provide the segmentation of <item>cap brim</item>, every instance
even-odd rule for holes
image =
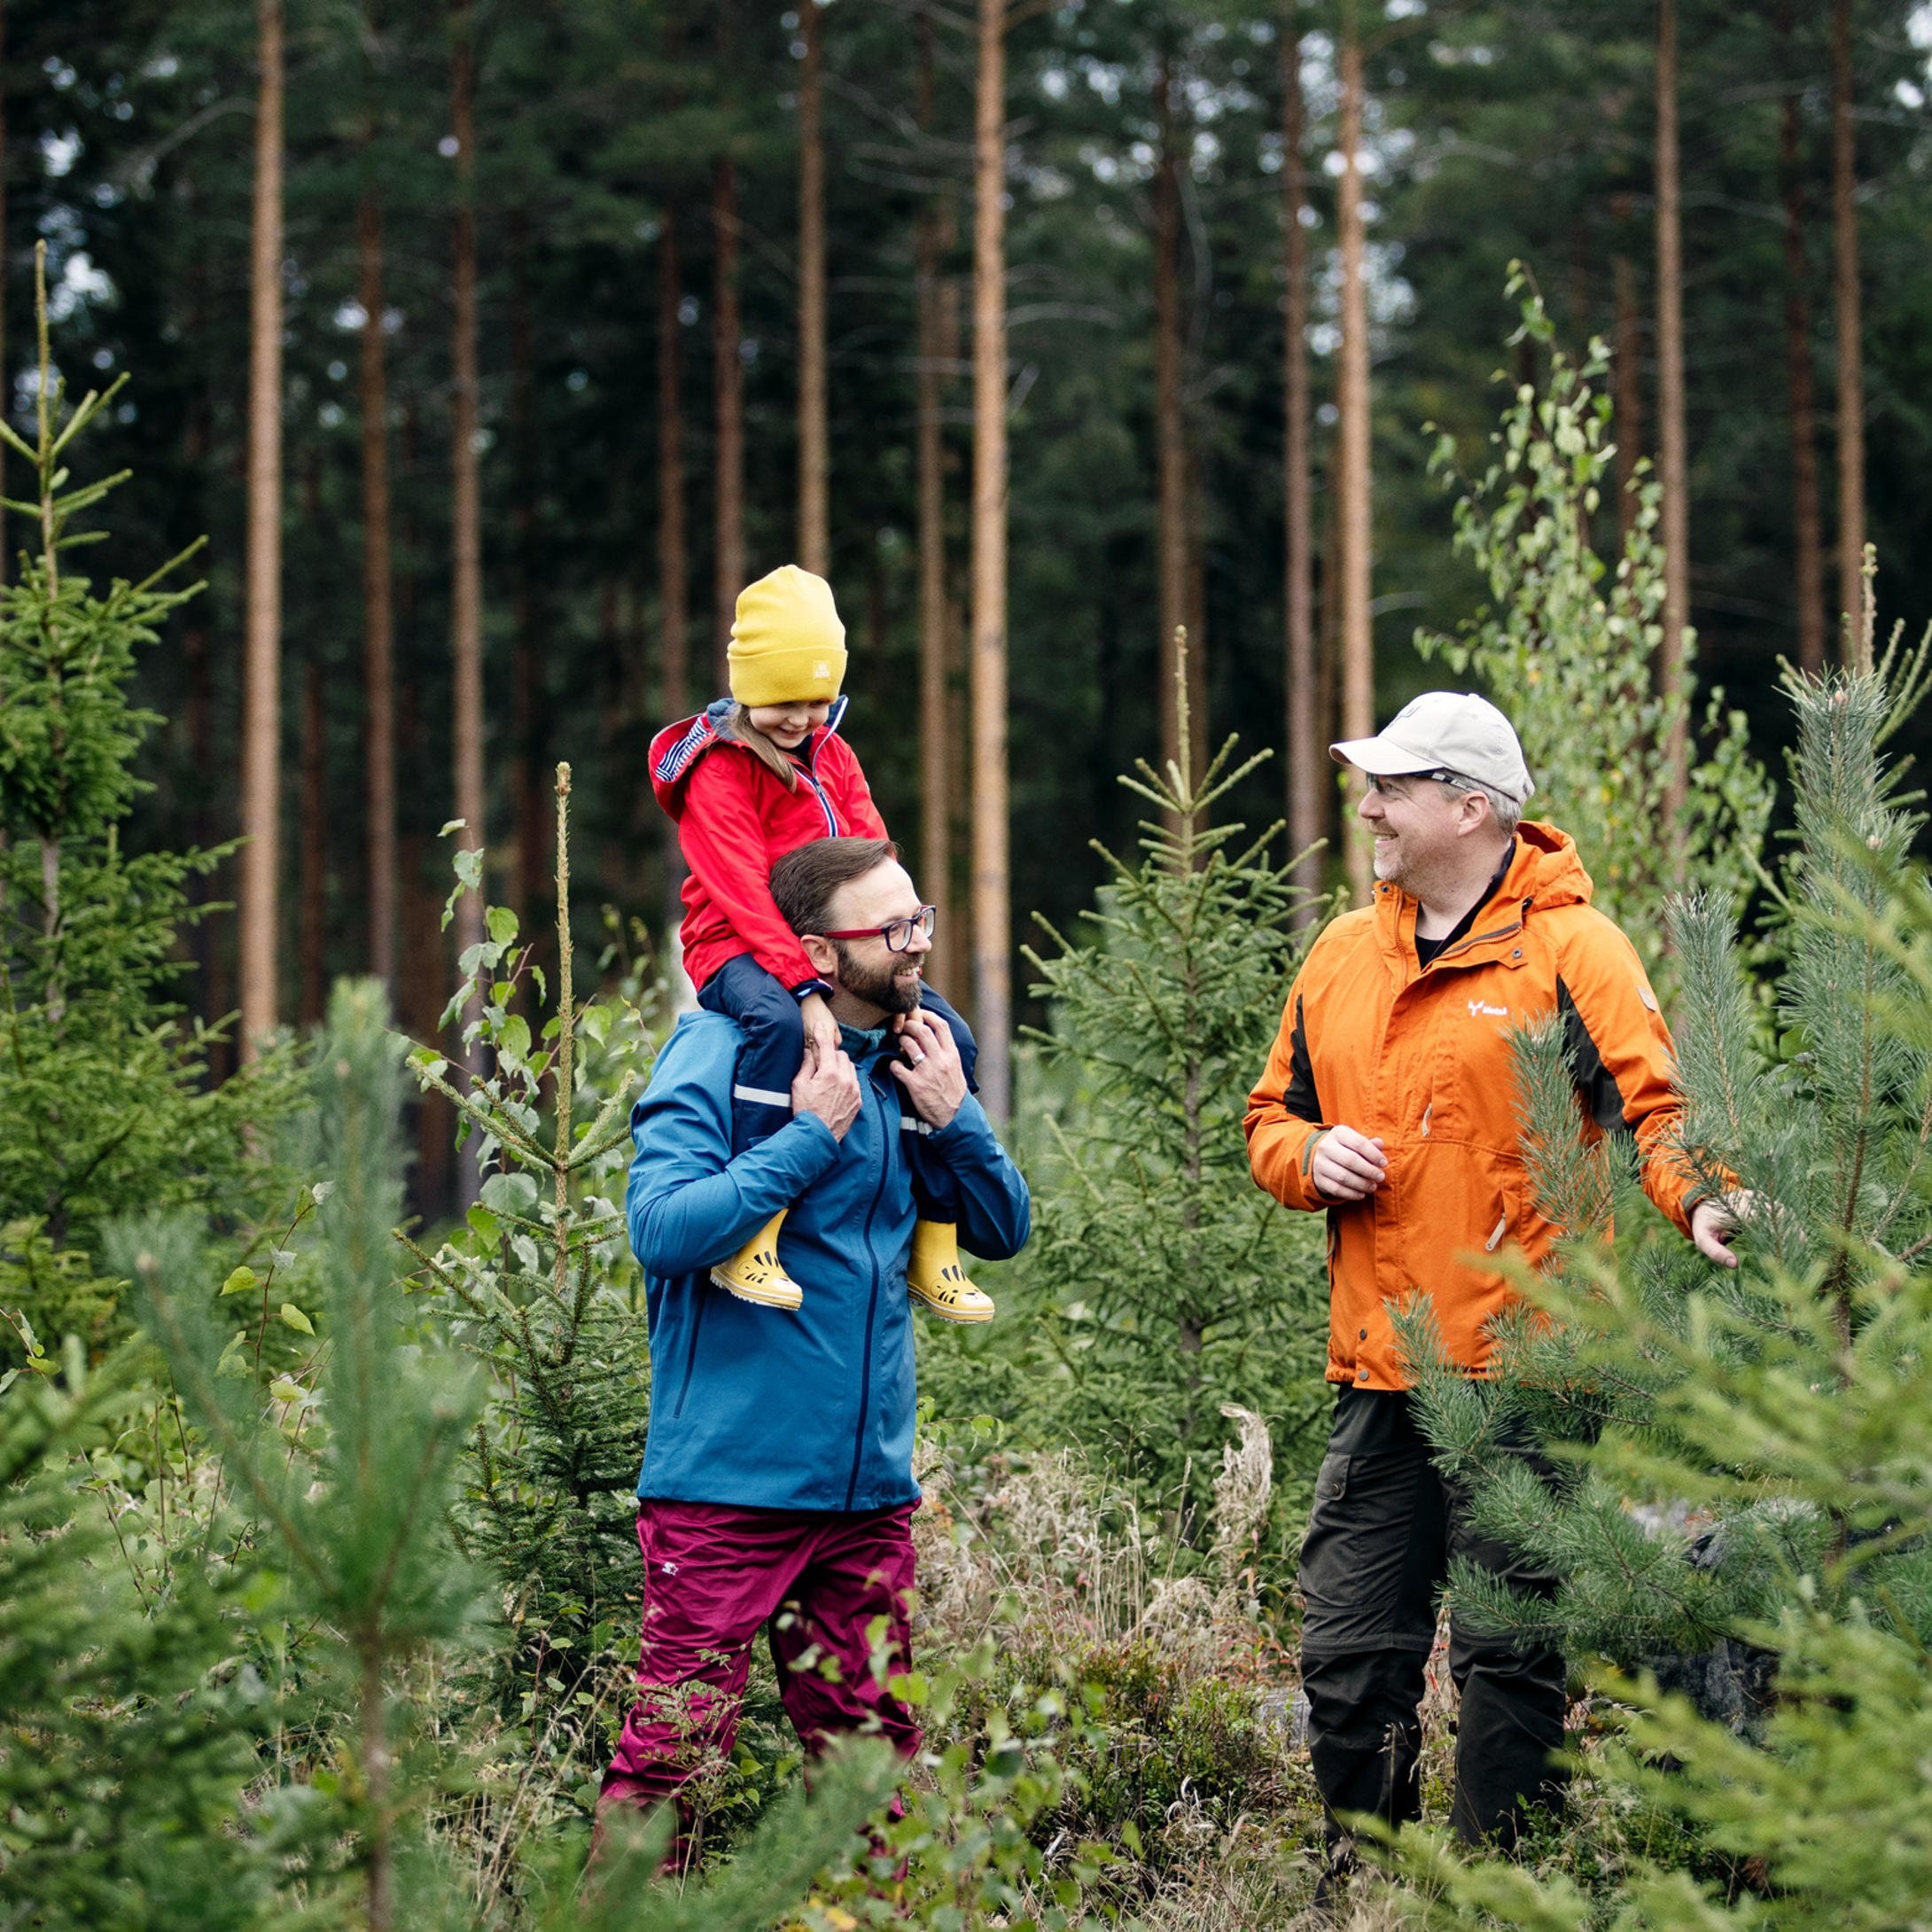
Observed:
[[[1331,743],[1328,753],[1335,761],[1353,767],[1373,776],[1414,775],[1440,768],[1440,760],[1421,757],[1382,736],[1358,740]]]

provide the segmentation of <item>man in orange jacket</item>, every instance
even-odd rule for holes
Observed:
[[[1442,1481],[1411,1414],[1388,1305],[1418,1291],[1430,1297],[1446,1349],[1472,1376],[1484,1373],[1491,1320],[1515,1295],[1487,1258],[1509,1247],[1536,1261],[1554,1235],[1531,1201],[1518,1137],[1508,1036],[1525,1022],[1560,1014],[1582,1105],[1595,1131],[1632,1133],[1653,1202],[1716,1263],[1736,1266],[1724,1240],[1735,1220],[1725,1199],[1698,1198],[1671,1147],[1679,1108],[1671,1083],[1671,1043],[1642,965],[1625,935],[1589,904],[1593,886],[1568,834],[1520,816],[1533,785],[1514,729],[1500,711],[1475,695],[1433,691],[1412,702],[1380,735],[1329,748],[1367,779],[1359,814],[1375,833],[1375,900],[1326,928],[1295,979],[1268,1065],[1251,1095],[1245,1125],[1256,1181],[1289,1206],[1327,1212],[1331,1293],[1328,1380],[1338,1385],[1332,1432],[1301,1554],[1303,1667],[1314,1772],[1329,1814],[1330,1863],[1317,1897],[1330,1897],[1352,1856],[1336,1813],[1374,1813],[1395,1824],[1419,1816],[1419,1706],[1448,1561],[1465,1554],[1524,1590],[1552,1592],[1557,1584],[1471,1527],[1461,1498]],[[1452,1616],[1449,1665],[1461,1699],[1452,1824],[1464,1840],[1514,1842],[1524,1801],[1553,1794],[1566,1702],[1563,1658],[1460,1630]]]

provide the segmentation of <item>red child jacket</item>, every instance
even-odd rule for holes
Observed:
[[[799,782],[792,791],[748,747],[719,733],[728,703],[662,729],[652,742],[649,757],[651,783],[660,806],[674,822],[689,872],[682,892],[685,913],[681,932],[685,970],[699,988],[730,959],[747,953],[791,991],[818,980],[818,975],[774,902],[767,880],[771,866],[780,856],[818,837],[888,837],[856,756],[837,731],[844,705],[792,754]]]

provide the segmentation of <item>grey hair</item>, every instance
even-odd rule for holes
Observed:
[[[1495,788],[1480,781],[1458,774],[1452,777],[1437,781],[1451,791],[1481,793],[1488,802],[1492,819],[1499,831],[1506,837],[1514,837],[1521,821],[1523,804]]]

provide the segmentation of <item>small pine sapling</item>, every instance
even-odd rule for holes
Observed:
[[[262,1924],[283,1865],[270,1819],[244,1802],[273,1712],[261,1675],[235,1661],[236,1622],[248,1578],[240,1568],[184,1568],[164,1591],[135,1563],[110,1513],[75,1473],[111,1449],[127,1417],[152,1400],[147,1350],[129,1343],[91,1373],[78,1342],[69,1344],[55,1374],[24,1377],[0,1393],[0,1886],[10,1920],[62,1932],[137,1923],[158,1932],[241,1932]]]
[[[1081,945],[1040,920],[1057,954],[1026,953],[1053,1012],[1048,1030],[1029,1030],[1045,1065],[1077,1081],[1078,1102],[1048,1123],[1059,1162],[1041,1189],[1025,1280],[1039,1299],[1044,1388],[1059,1406],[1056,1425],[1108,1446],[1172,1508],[1189,1539],[1203,1525],[1227,1403],[1266,1414],[1282,1446],[1313,1426],[1320,1398],[1325,1292],[1320,1221],[1288,1211],[1253,1186],[1241,1126],[1250,1087],[1265,1061],[1305,939],[1291,926],[1305,895],[1266,854],[1279,826],[1250,841],[1238,823],[1210,824],[1210,813],[1268,753],[1237,762],[1231,737],[1198,775],[1189,765],[1184,684],[1180,759],[1161,774],[1144,762],[1121,782],[1158,814],[1141,823],[1141,861],[1132,865],[1095,844],[1112,876]]]
[[[220,1455],[237,1500],[280,1560],[292,1618],[310,1620],[325,1636],[319,1655],[341,1665],[336,1829],[352,1832],[363,1924],[372,1932],[410,1921],[401,1890],[409,1793],[400,1774],[403,1724],[393,1678],[401,1663],[430,1643],[459,1640],[473,1622],[480,1579],[453,1547],[448,1521],[464,1441],[479,1392],[475,1374],[412,1339],[409,1309],[393,1261],[394,1228],[401,1208],[401,1063],[379,982],[339,983],[311,1073],[316,1158],[331,1177],[315,1216],[314,1327],[323,1343],[305,1397],[307,1429],[292,1440],[279,1424],[281,1392],[264,1404],[253,1376],[222,1373],[226,1338],[207,1316],[196,1233],[181,1220],[151,1226],[130,1263],[147,1300],[146,1318],[191,1414]]]
[[[105,588],[73,568],[74,554],[109,533],[82,526],[126,476],[73,479],[76,446],[102,425],[126,377],[70,404],[51,354],[43,243],[36,247],[37,381],[32,441],[0,417],[0,440],[27,463],[32,495],[6,503],[32,534],[0,592],[0,1303],[52,1342],[73,1331],[97,1349],[111,1342],[119,1320],[119,1282],[90,1265],[104,1220],[121,1212],[201,1205],[247,1220],[271,1193],[277,1177],[252,1151],[250,1129],[285,1114],[293,1101],[292,1063],[275,1052],[222,1087],[206,1084],[207,1032],[185,1027],[174,993],[181,974],[176,935],[199,915],[184,888],[192,875],[210,872],[227,851],[126,853],[121,829],[146,785],[135,775],[134,760],[159,719],[130,697],[139,657],[199,585],[173,583],[199,542],[137,582],[116,577]],[[27,1359],[12,1320],[0,1324],[0,1369]]]

